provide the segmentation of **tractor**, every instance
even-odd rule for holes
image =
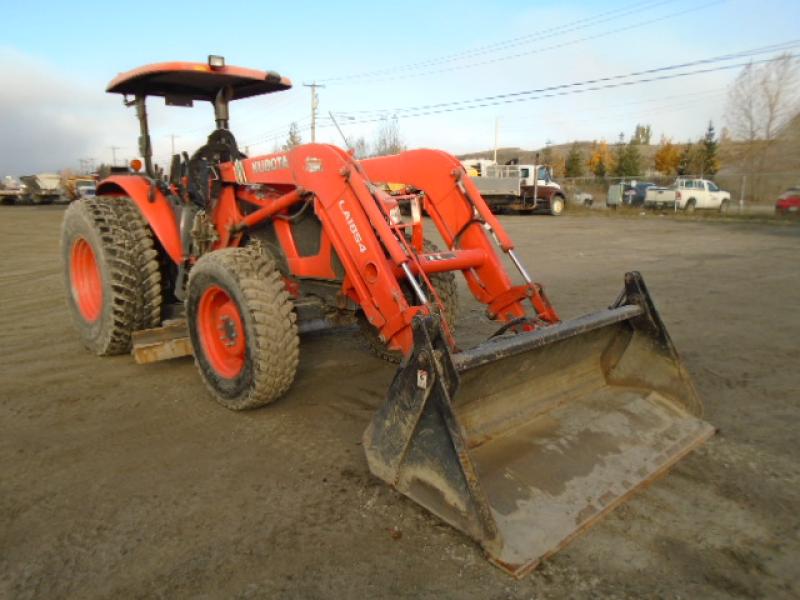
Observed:
[[[259,408],[283,397],[296,376],[301,333],[324,324],[358,327],[372,350],[398,365],[384,400],[365,430],[363,442],[369,471],[479,543],[494,564],[520,577],[640,488],[648,484],[712,434],[713,427],[701,419],[702,405],[638,271],[626,273],[620,294],[607,309],[563,322],[516,252],[514,244],[456,158],[444,151],[421,149],[358,161],[346,150],[328,144],[305,144],[283,152],[246,157],[228,126],[231,101],[290,89],[291,81],[277,73],[226,65],[223,57],[211,56],[207,63],[175,62],[147,65],[119,75],[107,87],[137,111],[141,160],[133,172],[111,175],[98,184],[95,197],[79,198],[65,210],[61,239],[68,307],[84,347],[100,356],[133,352],[139,362],[191,353],[210,394],[223,406],[235,410]],[[155,97],[174,107],[210,102],[216,123],[203,146],[171,157],[168,172],[153,163],[146,100]],[[476,347],[460,349],[455,338],[458,273],[497,326],[495,334]],[[398,199],[386,192],[388,182],[404,184],[411,192]],[[445,246],[439,249],[429,240],[434,227]],[[503,261],[517,270],[513,279]]]

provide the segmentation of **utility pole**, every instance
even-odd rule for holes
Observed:
[[[171,155],[174,156],[175,154],[175,138],[181,136],[174,134],[170,134],[169,136],[171,140]]]
[[[116,158],[116,150],[121,149],[121,147],[111,145],[110,147],[112,154],[112,166],[116,166],[117,163]]]
[[[315,144],[316,138],[316,119],[318,106],[319,102],[318,101],[317,88],[324,88],[325,86],[314,82],[311,84],[302,84],[306,87],[311,88],[311,142]]]
[[[497,164],[498,139],[499,123],[499,117],[495,117],[494,138],[494,163]]]

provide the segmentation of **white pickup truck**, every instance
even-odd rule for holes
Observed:
[[[659,208],[679,209],[690,213],[697,209],[704,209],[717,210],[721,212],[726,212],[730,205],[730,193],[721,190],[714,182],[703,179],[689,179],[679,178],[670,188],[652,187],[647,190],[644,202],[645,208]]]

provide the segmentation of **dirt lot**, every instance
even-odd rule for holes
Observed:
[[[712,441],[525,579],[517,582],[486,562],[475,544],[370,476],[359,444],[362,431],[381,399],[394,369],[362,351],[350,332],[318,334],[304,340],[298,379],[288,396],[270,407],[245,414],[229,413],[210,400],[190,359],[139,367],[128,356],[100,359],[83,352],[70,326],[64,302],[58,252],[58,233],[62,209],[55,207],[1,207],[0,329],[0,598],[112,597],[339,598],[387,597],[500,599],[541,597],[788,598],[800,595],[800,447],[798,443],[800,364],[800,226],[680,221],[667,218],[503,217],[523,256],[565,318],[610,305],[621,287],[624,270],[641,270],[705,403],[707,419],[721,429]],[[491,328],[474,326],[481,312],[462,289],[460,329],[474,342]]]

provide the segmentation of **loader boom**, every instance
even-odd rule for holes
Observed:
[[[333,146],[309,143],[284,153],[255,157],[221,165],[221,180],[233,186],[250,185],[291,186],[313,201],[315,213],[322,223],[324,234],[345,267],[344,292],[358,303],[392,348],[398,348],[408,355],[412,347],[411,320],[417,313],[430,314],[427,306],[408,306],[396,274],[407,268],[415,274],[458,269],[463,273],[474,296],[487,306],[490,317],[502,323],[525,318],[529,312],[522,303],[530,301],[538,319],[546,323],[555,323],[559,319],[538,285],[530,281],[514,287],[496,252],[493,237],[502,251],[513,253],[513,246],[507,234],[477,192],[456,158],[441,151],[417,150],[378,159],[357,161],[348,153]],[[428,261],[411,250],[401,228],[392,224],[388,208],[389,200],[372,181],[392,181],[406,183],[424,192],[426,206],[449,251]],[[258,212],[245,217],[239,216],[235,204],[222,195],[215,219],[220,235],[220,247],[237,244],[236,236],[231,233],[258,226],[275,214],[268,203]],[[270,201],[274,207],[288,199],[287,206],[299,200],[294,191]],[[304,271],[305,276],[329,276],[326,262],[319,261],[316,272]],[[291,248],[290,229],[276,222],[287,246]],[[536,321],[525,321],[522,327],[527,330],[535,329]],[[252,202],[253,198],[239,193],[237,199]]]

